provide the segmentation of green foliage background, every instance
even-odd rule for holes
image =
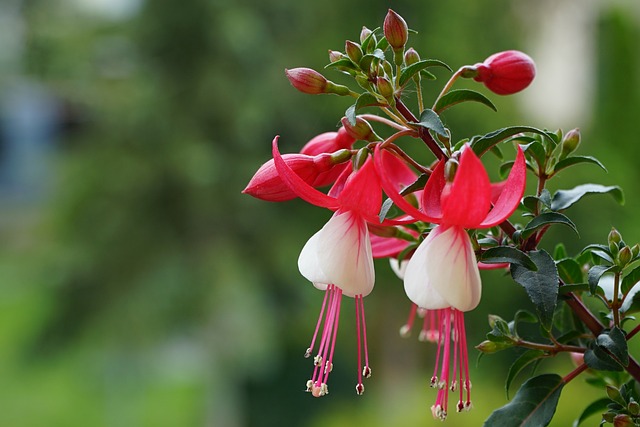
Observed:
[[[20,75],[0,74],[0,90],[19,77],[38,81],[78,110],[79,128],[61,136],[50,197],[37,205],[4,205],[0,259],[0,426],[256,426],[437,425],[428,410],[436,394],[427,387],[434,358],[433,347],[397,336],[409,308],[400,283],[382,262],[377,265],[377,289],[366,301],[373,376],[362,399],[353,392],[356,365],[352,315],[343,314],[330,396],[316,401],[302,391],[311,367],[303,358],[322,297],[297,272],[296,259],[304,241],[324,223],[330,214],[297,201],[270,205],[239,194],[253,173],[269,156],[272,137],[279,133],[283,152],[295,151],[317,133],[334,130],[349,100],[335,97],[310,97],[297,93],[284,78],[284,67],[308,66],[320,70],[327,61],[326,49],[342,50],[345,38],[357,40],[361,26],[379,27],[390,5],[420,33],[409,41],[423,56],[442,59],[453,67],[480,61],[493,52],[514,48],[528,50],[525,29],[534,25],[523,12],[522,1],[324,1],[320,2],[233,0],[145,1],[136,13],[123,20],[108,19],[79,6],[84,2],[31,0],[22,3],[24,48]],[[581,239],[563,230],[549,234],[548,250],[562,238],[572,254],[590,242],[603,242],[612,224],[632,243],[640,240],[637,214],[640,210],[637,121],[640,101],[639,21],[630,0],[603,5],[594,28],[597,53],[595,98],[589,122],[563,124],[566,130],[580,125],[583,132],[582,154],[595,154],[610,170],[609,175],[585,167],[566,177],[565,188],[587,181],[624,186],[628,206],[620,208],[607,198],[588,200],[570,212],[581,232]],[[475,408],[471,413],[449,415],[449,426],[480,425],[490,412],[506,402],[502,386],[512,354],[484,357],[473,371]],[[487,331],[486,314],[495,313],[509,319],[518,308],[529,307],[524,292],[497,272],[485,273],[485,296],[479,308],[468,315],[469,343],[479,343]],[[522,116],[515,96],[509,99],[492,96],[501,113],[495,114],[476,105],[463,106],[445,117],[462,138],[516,123],[545,127]],[[565,388],[554,425],[565,427],[598,392],[579,379]],[[566,356],[540,367],[568,374],[572,365]],[[537,6],[553,8],[553,1]]]

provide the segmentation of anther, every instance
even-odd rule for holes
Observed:
[[[422,308],[418,308],[417,310],[417,314],[420,318],[424,318],[429,310]]]
[[[313,379],[312,381],[311,379],[306,382],[306,392],[311,392],[313,387]]]
[[[313,362],[315,366],[321,366],[322,362],[322,357],[321,355],[317,355],[316,357],[315,355]]]
[[[364,391],[364,385],[362,383],[358,383],[355,388],[356,390],[357,395],[363,395]]]
[[[437,387],[438,389],[442,390],[446,388],[447,386],[447,382],[443,380],[442,380],[438,382]]]
[[[453,381],[452,382],[450,386],[450,391],[454,392],[455,391],[457,386],[457,382],[455,380]]]
[[[465,404],[460,400],[459,402],[458,400],[457,407],[457,412],[461,412],[464,408],[465,410]]]
[[[400,328],[399,333],[402,338],[406,338],[410,336],[411,328],[407,323]]]
[[[435,388],[438,382],[438,380],[437,376],[433,376],[430,381],[430,386],[431,388]]]
[[[370,367],[369,366],[365,366],[363,369],[363,370],[362,374],[364,378],[370,378],[372,373],[372,371]]]
[[[471,410],[473,406],[471,401],[466,401],[464,407],[465,411],[469,411]]]
[[[418,339],[420,342],[424,342],[429,341],[429,333],[428,331],[423,329],[424,330],[421,330],[419,334]]]
[[[312,349],[311,348],[307,348],[304,355],[305,358],[309,358],[311,354]]]
[[[333,367],[333,363],[331,363],[327,361],[325,364],[325,368],[324,371],[325,373],[330,372],[332,372]]]

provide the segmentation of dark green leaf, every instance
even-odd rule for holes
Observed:
[[[438,134],[444,137],[448,137],[446,129],[437,113],[430,109],[425,109],[421,114],[419,123],[416,123],[416,125],[432,130]]]
[[[598,346],[608,351],[616,360],[620,364],[625,367],[629,365],[629,358],[627,342],[624,332],[619,327],[613,327],[610,331],[601,334],[597,337],[596,342]]]
[[[419,190],[423,189],[429,177],[428,175],[423,173],[411,184],[403,189],[400,193],[404,196],[413,192]]]
[[[549,424],[555,412],[559,397],[564,384],[563,380],[559,375],[553,374],[545,374],[530,379],[523,384],[511,402],[499,409],[493,412],[483,425],[487,427],[543,427]]]
[[[525,227],[522,231],[522,238],[525,239],[529,237],[535,233],[539,228],[547,226],[553,224],[563,224],[569,226],[577,235],[578,233],[577,229],[575,225],[569,218],[562,214],[555,212],[548,212],[540,215],[532,219]]]
[[[516,331],[517,326],[520,322],[531,323],[536,323],[538,322],[538,318],[532,313],[526,310],[522,309],[520,309],[515,313],[514,318],[514,334]]]
[[[443,62],[438,60],[430,59],[422,60],[411,65],[407,67],[402,71],[398,80],[398,86],[403,87],[413,77],[418,73],[429,67],[438,66],[446,68],[450,71],[452,71],[450,67]]]
[[[370,68],[372,63],[380,61],[385,60],[384,52],[380,49],[376,48],[371,54],[367,54],[363,56],[360,60],[359,66],[363,71],[367,72]]]
[[[583,196],[594,194],[610,194],[619,204],[624,204],[624,196],[622,190],[617,186],[605,186],[594,184],[583,184],[569,190],[559,190],[554,194],[551,206],[551,210],[558,211],[567,209],[580,200]]]
[[[537,128],[526,126],[517,126],[513,127],[503,128],[481,136],[476,136],[472,138],[470,143],[475,153],[479,156],[481,156],[495,145],[514,135],[525,132],[532,132],[547,136],[547,133]]]
[[[640,267],[637,267],[624,276],[621,286],[621,292],[626,295],[640,279]]]
[[[498,159],[503,160],[504,160],[504,157],[501,150],[500,150],[499,146],[496,145],[491,148],[491,153],[495,155]]]
[[[457,90],[453,90],[449,92],[437,101],[434,110],[439,113],[459,103],[470,101],[478,102],[485,105],[495,111],[497,111],[497,109],[493,103],[485,96],[478,92],[466,89],[461,89]]]
[[[535,141],[523,146],[523,150],[525,154],[531,157],[538,165],[541,170],[546,162],[546,153],[544,148],[541,142]]]
[[[361,49],[366,53],[370,53],[378,46],[374,46],[371,42],[375,41],[375,33],[379,28],[376,29],[371,31],[371,32],[365,39],[362,43],[361,45]],[[380,49],[383,50],[385,49]]]
[[[595,164],[601,168],[605,171],[608,171],[605,167],[600,161],[593,157],[589,156],[572,156],[559,161],[554,167],[554,173],[557,173],[562,170],[571,166],[578,164],[584,163]]]
[[[421,70],[420,73],[421,76],[429,80],[435,80],[437,79],[435,75],[432,73],[426,70]]]
[[[574,283],[572,284],[566,284],[562,286],[559,287],[559,295],[565,295],[571,292],[575,292],[588,291],[590,286],[586,283]]]
[[[623,306],[624,311],[625,315],[628,315],[633,313],[640,312],[640,292],[636,292],[631,298],[627,298]]]
[[[382,105],[376,97],[370,93],[366,92],[358,97],[356,101],[355,108],[356,111],[362,108],[369,106],[378,106]]]
[[[565,258],[555,263],[558,269],[559,276],[565,284],[576,284],[584,282],[583,272],[581,266],[573,259],[569,258]]]
[[[606,398],[602,398],[593,402],[586,407],[581,414],[578,419],[575,420],[572,427],[577,427],[588,418],[593,415],[603,413],[607,408],[607,406],[610,401]]]
[[[528,350],[517,358],[514,362],[509,369],[505,384],[506,399],[510,399],[509,394],[510,385],[517,375],[528,365],[535,360],[545,356],[544,351],[538,350]]]
[[[527,254],[513,247],[507,246],[500,246],[487,249],[482,253],[480,261],[488,264],[501,263],[508,263],[520,265],[530,270],[536,271],[537,267],[536,265]]]
[[[590,268],[588,274],[588,278],[589,288],[592,295],[596,295],[596,289],[600,280],[601,276],[609,270],[609,266],[597,265]]]
[[[530,251],[529,256],[539,269],[536,272],[516,264],[512,264],[511,269],[511,274],[514,280],[519,284],[524,287],[530,299],[533,303],[541,320],[541,324],[546,330],[550,330],[557,301],[559,281],[557,269],[553,258],[544,250]]]
[[[601,348],[596,345],[592,345],[584,354],[584,360],[587,365],[588,366],[593,369],[607,371],[622,371],[623,367],[610,355]]]
[[[324,67],[325,69],[332,68],[345,68],[353,70],[357,70],[358,68],[350,59],[346,58],[342,58],[342,59],[332,62],[328,64]]]

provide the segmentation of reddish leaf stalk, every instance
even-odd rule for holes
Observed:
[[[447,155],[443,152],[439,145],[435,142],[427,130],[422,127],[419,131],[419,136],[425,143],[438,159],[446,159]],[[408,108],[404,104],[400,99],[396,98],[396,108],[405,119],[410,122],[417,122],[418,120]]]

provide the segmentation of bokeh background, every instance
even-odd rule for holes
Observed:
[[[130,426],[437,426],[429,411],[436,393],[427,387],[434,359],[434,347],[397,336],[410,308],[399,283],[383,261],[377,265],[377,289],[366,301],[373,376],[363,397],[355,396],[355,339],[351,300],[345,302],[330,396],[317,400],[302,392],[312,367],[303,357],[323,297],[300,276],[295,263],[301,246],[331,215],[299,201],[273,205],[239,194],[255,170],[270,157],[270,141],[279,133],[283,152],[294,152],[317,133],[334,130],[350,99],[303,96],[288,85],[283,68],[305,66],[320,69],[327,63],[327,49],[342,50],[346,39],[357,40],[361,26],[380,27],[388,6],[399,12],[418,33],[409,42],[425,57],[442,59],[455,68],[480,61],[493,52],[515,48],[528,52],[538,64],[538,78],[526,92],[507,98],[490,95],[500,110],[498,115],[477,104],[458,107],[445,115],[457,139],[520,123],[551,129],[581,127],[584,141],[578,153],[598,156],[609,169],[609,174],[587,165],[564,174],[553,186],[567,188],[586,181],[623,186],[628,201],[623,208],[606,196],[589,198],[568,212],[580,229],[580,237],[556,229],[542,245],[550,251],[561,239],[573,255],[588,243],[603,242],[614,224],[628,242],[640,242],[640,186],[638,119],[640,111],[640,3],[634,0],[363,1],[227,0],[3,0],[0,11],[0,425],[9,427]],[[474,411],[449,416],[448,426],[479,426],[491,411],[506,402],[503,385],[513,352],[472,362]],[[522,289],[505,279],[502,272],[487,272],[482,305],[467,316],[470,343],[479,343],[488,329],[488,312],[510,319],[518,308],[530,308]],[[566,426],[598,392],[579,378],[565,388],[553,426]],[[573,367],[566,356],[540,366],[566,375]],[[439,87],[433,83],[425,92],[431,100]],[[342,76],[329,70],[328,77],[343,83]],[[437,70],[442,85],[448,74]]]

